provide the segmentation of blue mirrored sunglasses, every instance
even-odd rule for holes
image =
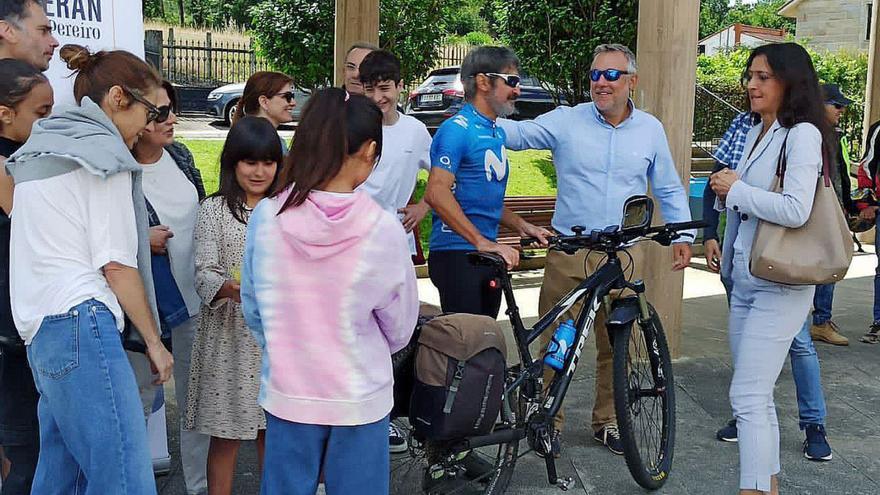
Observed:
[[[590,77],[591,81],[596,82],[600,81],[600,77],[604,76],[607,81],[612,82],[617,81],[622,75],[626,75],[631,74],[627,71],[620,70],[614,69],[608,69],[604,70],[592,69],[590,72]]]

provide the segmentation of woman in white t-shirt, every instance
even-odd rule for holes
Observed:
[[[188,148],[175,140],[174,127],[177,122],[177,98],[171,82],[163,81],[157,104],[170,106],[167,118],[144,131],[132,151],[137,161],[142,165],[144,192],[149,219],[153,277],[163,339],[171,339],[174,359],[175,395],[181,412],[185,408],[189,378],[191,351],[201,302],[195,287],[195,262],[194,233],[201,199],[205,199],[205,191],[200,173]],[[207,490],[206,466],[210,437],[184,428],[180,420],[180,451],[185,483],[188,493],[201,493]],[[145,405],[152,404],[155,394],[148,364],[142,354],[129,353]]]

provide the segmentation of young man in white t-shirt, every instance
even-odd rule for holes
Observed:
[[[367,180],[358,188],[368,193],[386,210],[399,215],[406,231],[410,234],[410,244],[411,254],[416,255],[416,240],[412,231],[431,209],[423,199],[410,205],[419,170],[430,171],[430,157],[431,137],[423,123],[415,118],[401,113],[398,109],[399,96],[403,88],[400,72],[400,62],[394,54],[384,50],[377,50],[368,54],[360,64],[360,79],[365,89],[365,94],[379,106],[383,113],[383,145],[380,161]]]
[[[370,194],[383,209],[398,215],[409,235],[411,256],[416,254],[416,240],[413,230],[431,209],[423,199],[416,204],[410,204],[415,189],[419,169],[430,171],[430,157],[431,137],[423,123],[415,118],[401,113],[398,109],[399,96],[403,88],[400,70],[400,63],[396,56],[386,50],[378,50],[370,52],[361,62],[359,78],[364,87],[366,96],[372,99],[383,111],[383,143],[380,161],[367,180],[358,188]],[[406,452],[408,446],[402,432],[391,422],[389,434],[389,447],[392,453]]]

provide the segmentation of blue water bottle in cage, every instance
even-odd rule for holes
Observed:
[[[544,363],[557,371],[562,369],[569,351],[574,342],[576,331],[573,320],[567,320],[559,325],[548,347],[547,352],[544,358]]]

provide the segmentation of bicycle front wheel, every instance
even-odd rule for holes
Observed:
[[[649,307],[650,319],[645,322],[637,320],[617,330],[613,337],[613,386],[616,414],[627,466],[636,482],[643,487],[652,490],[660,488],[668,478],[672,466],[675,432],[675,407],[673,374],[670,355],[662,326],[653,307]]]

